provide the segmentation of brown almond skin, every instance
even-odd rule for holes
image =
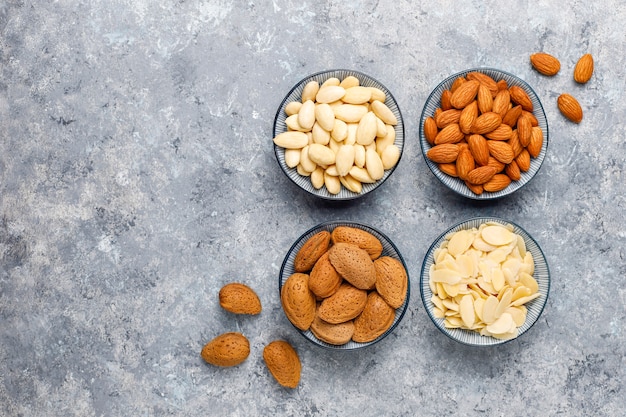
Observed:
[[[376,286],[376,290],[383,299],[393,308],[399,308],[405,302],[408,285],[408,275],[402,263],[396,259],[388,256],[384,256],[374,261],[377,274]]]
[[[584,54],[578,61],[574,69],[574,80],[578,83],[583,84],[589,81],[593,73],[594,69],[594,63],[593,58],[591,54]]]
[[[331,240],[334,244],[342,242],[343,243],[350,243],[356,245],[367,252],[372,260],[378,258],[381,254],[383,250],[382,244],[378,238],[372,234],[362,229],[356,227],[342,226],[338,226],[331,232]]]
[[[558,59],[551,55],[543,52],[539,52],[531,55],[530,60],[532,67],[539,72],[544,75],[551,76],[555,75],[559,72],[560,68],[560,63]]]
[[[530,168],[531,157],[527,149],[523,149],[516,158],[515,160],[521,172],[527,172]]]
[[[311,331],[315,337],[324,342],[333,345],[342,345],[350,341],[354,332],[354,324],[352,320],[343,323],[333,324],[326,322],[318,316],[316,316],[310,328]]]
[[[424,126],[424,134],[426,139],[429,144],[433,145],[435,140],[435,138],[438,132],[438,128],[434,118],[430,116],[425,119]]]
[[[486,86],[492,94],[494,98],[499,88],[497,82],[490,76],[484,73],[476,71],[474,71],[467,74],[466,78],[469,80],[476,80],[480,83]]]
[[[500,141],[491,141],[491,140],[486,143],[488,144],[490,155],[500,162],[506,165],[511,162],[514,158],[514,152],[512,148],[508,143]]]
[[[478,89],[480,83],[475,80],[471,80],[461,84],[450,97],[450,102],[451,106],[457,109],[462,109],[473,101],[476,97]]]
[[[219,335],[207,343],[203,348],[201,352],[201,356],[206,362],[215,366],[226,367],[230,367],[238,365],[248,358],[250,351],[250,345],[248,340],[243,334],[236,332],[230,332]]]
[[[531,112],[533,111],[533,103],[528,95],[525,90],[518,86],[511,86],[509,89],[510,96],[512,101],[522,106],[523,110]]]
[[[455,162],[458,156],[459,150],[459,146],[456,144],[443,144],[434,146],[429,150],[427,152],[426,156],[432,161],[436,163],[448,163]]]
[[[473,184],[477,184],[478,185],[483,184],[490,180],[496,173],[496,169],[492,167],[488,166],[482,166],[477,168],[476,168],[468,173],[467,181]]]
[[[368,253],[357,245],[340,242],[333,245],[330,250],[329,257],[331,263],[342,277],[357,288],[366,290],[371,289],[375,286],[376,278],[376,271],[373,262]]]
[[[339,324],[353,319],[360,314],[365,306],[367,298],[367,291],[359,289],[348,283],[344,282],[334,294],[322,301],[317,310],[317,315],[323,320],[331,324]]]
[[[489,158],[489,150],[486,139],[481,135],[471,135],[468,139],[468,143],[470,151],[475,160],[477,164],[483,166],[488,164]]]
[[[477,195],[481,195],[482,194],[484,190],[482,185],[478,184],[474,184],[470,183],[467,181],[465,181],[466,186],[475,194]]]
[[[458,123],[452,123],[447,125],[439,131],[434,141],[435,145],[450,143],[457,143],[461,141],[464,137],[464,133],[462,132]]]
[[[458,177],[457,171],[455,163],[446,163],[444,164],[438,164],[438,168],[444,173],[447,175],[454,177]]]
[[[578,101],[574,97],[567,93],[563,93],[558,97],[557,101],[558,107],[561,112],[566,118],[575,123],[580,123],[583,118],[583,112],[581,107]]]
[[[475,121],[471,129],[471,133],[476,134],[485,134],[493,131],[502,123],[502,119],[498,113],[492,112],[487,112],[480,115]]]
[[[467,174],[475,168],[475,161],[469,148],[470,147],[463,147],[460,151],[456,163],[456,172],[458,177],[464,180],[467,179]]]
[[[523,109],[521,105],[516,105],[507,111],[505,115],[502,120],[502,122],[512,127],[515,127],[517,123],[519,117],[521,116]]]
[[[462,110],[459,119],[459,126],[461,131],[465,134],[469,134],[473,125],[475,121],[478,116],[478,104],[476,100],[474,100]]]
[[[538,127],[533,127],[531,132],[531,136],[529,144],[526,148],[528,152],[533,158],[537,158],[540,155],[543,143],[543,134],[542,130]]]
[[[325,298],[330,296],[336,292],[343,280],[329,261],[329,252],[326,252],[316,263],[311,272],[309,278],[309,289],[319,298]]]
[[[515,181],[519,181],[521,178],[521,172],[515,160],[514,159],[511,163],[506,165],[505,167],[505,171],[506,175],[508,175],[511,180]]]
[[[282,386],[293,389],[297,387],[301,377],[301,361],[296,351],[287,341],[279,340],[275,340],[268,344],[263,351],[263,359],[268,369],[277,382]]]
[[[328,250],[330,242],[330,232],[324,230],[317,233],[309,238],[299,250],[294,260],[294,268],[296,272],[307,272],[311,270],[319,258]]]
[[[243,314],[256,315],[261,313],[262,309],[261,301],[256,293],[251,288],[244,284],[240,283],[229,283],[221,288],[219,294],[219,302],[222,308],[235,314]]]
[[[299,329],[304,331],[308,329],[316,314],[316,298],[308,286],[309,275],[301,273],[294,273],[286,280],[281,290],[281,303],[285,314],[292,324]]]
[[[495,192],[500,191],[504,189],[510,185],[511,181],[508,175],[504,174],[495,174],[494,177],[483,185],[484,191],[491,192]]]
[[[368,295],[366,305],[362,312],[354,321],[354,333],[351,339],[358,343],[365,343],[373,341],[380,336],[391,327],[395,318],[395,310],[385,302],[385,301],[375,290]]]

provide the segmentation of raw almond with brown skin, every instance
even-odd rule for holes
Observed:
[[[480,115],[475,121],[471,129],[471,133],[478,134],[483,134],[488,133],[494,130],[502,123],[502,119],[498,113],[492,112],[488,112]]]
[[[461,141],[464,137],[464,133],[460,129],[459,123],[454,123],[448,125],[441,129],[435,138],[435,145],[454,143]]]
[[[457,109],[462,109],[474,100],[476,97],[480,83],[475,80],[470,80],[460,85],[450,97],[450,102],[451,106]]]
[[[583,84],[589,81],[593,73],[594,69],[594,62],[593,58],[591,54],[585,54],[578,60],[575,66],[573,75],[576,82]]]
[[[500,191],[504,189],[510,185],[511,181],[508,175],[504,174],[496,174],[487,182],[483,184],[484,191],[491,192],[495,192]]]
[[[474,169],[468,173],[467,177],[467,181],[473,184],[479,184],[477,185],[483,184],[490,180],[496,173],[496,169],[492,167],[488,166],[482,166]]]
[[[458,123],[461,114],[461,110],[455,109],[449,109],[438,114],[435,120],[438,128],[442,129],[448,125],[454,123]]]
[[[500,173],[504,170],[505,166],[505,164],[499,161],[492,156],[490,156],[488,162],[487,166],[494,168],[496,173]]]
[[[533,113],[525,110],[522,110],[522,116],[524,116],[530,120],[532,126],[534,127],[539,125],[538,120]]]
[[[465,184],[473,193],[477,195],[481,195],[483,192],[483,186],[480,184],[474,184],[470,183],[467,181],[465,181]]]
[[[473,125],[475,121],[478,116],[478,104],[476,100],[474,100],[462,110],[458,121],[460,129],[464,134],[469,134]]]
[[[475,161],[469,148],[470,147],[462,147],[459,152],[456,162],[456,172],[458,177],[464,180],[466,180],[468,176],[469,172],[475,169]]]
[[[538,127],[533,127],[531,133],[531,138],[529,144],[526,148],[531,156],[534,158],[536,158],[540,155],[543,144],[543,131]]]
[[[397,308],[401,307],[405,300],[408,286],[408,275],[402,263],[397,259],[387,256],[382,256],[374,262],[377,274],[376,286],[376,290],[385,301],[393,308]]]
[[[382,244],[378,238],[372,234],[360,228],[347,226],[338,226],[331,232],[331,240],[334,244],[341,243],[348,243],[353,244],[366,251],[372,260],[378,258],[381,254],[383,250]]]
[[[525,90],[518,86],[511,86],[509,89],[510,96],[512,101],[522,106],[523,110],[531,112],[533,111],[533,103],[528,95]]]
[[[456,166],[456,163],[445,163],[443,164],[438,164],[438,168],[444,173],[450,176],[454,177],[458,177]]]
[[[500,89],[493,100],[492,111],[499,114],[503,119],[508,111],[510,103],[510,95],[508,89]]]
[[[527,149],[523,149],[515,159],[515,161],[517,164],[519,169],[523,172],[527,172],[530,168],[531,158],[529,153]]]
[[[450,100],[452,94],[450,90],[444,90],[441,97],[440,102],[441,106],[440,107],[442,111],[445,111],[453,108],[453,107]]]
[[[453,82],[450,88],[450,92],[454,92],[459,86],[467,81],[465,78],[466,77],[457,77]]]
[[[512,128],[508,125],[502,123],[494,130],[485,134],[485,136],[487,139],[503,141],[510,139],[512,132]]]
[[[558,97],[557,102],[560,111],[566,118],[575,123],[580,123],[583,118],[583,112],[581,107],[578,101],[574,97],[567,93],[563,93]]]
[[[503,118],[502,122],[512,127],[515,127],[517,123],[518,118],[521,116],[523,110],[521,105],[516,105],[507,111],[507,112]]]
[[[208,363],[216,366],[225,367],[230,367],[238,365],[246,360],[250,352],[250,345],[248,340],[243,334],[236,332],[230,332],[219,335],[207,343],[203,348],[201,352],[201,357]]]
[[[256,315],[262,312],[262,306],[258,295],[247,285],[240,283],[229,283],[222,287],[219,292],[219,302],[222,308],[230,312],[237,314],[243,314]]]
[[[521,153],[524,148],[521,144],[519,140],[519,137],[517,129],[513,130],[511,136],[507,142],[511,147],[513,151],[514,155],[514,157],[516,157]]]
[[[334,294],[322,301],[317,310],[317,315],[327,323],[336,324],[342,323],[353,319],[359,315],[364,309],[367,298],[367,290],[358,289],[345,281]]]
[[[333,245],[329,251],[329,259],[331,263],[342,277],[356,287],[363,290],[371,289],[375,286],[376,278],[376,273],[375,268],[368,252],[354,244],[340,242]]]
[[[319,258],[328,250],[331,236],[329,231],[320,231],[308,239],[298,251],[294,260],[294,267],[296,272],[306,272],[311,270]]]
[[[487,86],[483,84],[480,84],[477,94],[477,99],[478,107],[481,113],[486,113],[492,111],[493,105],[493,98],[491,92]]]
[[[504,90],[508,90],[508,82],[504,79],[502,79],[496,82],[499,91]]]
[[[308,329],[315,316],[316,310],[316,297],[310,289],[308,285],[309,275],[302,273],[294,273],[286,280],[281,290],[281,303],[284,313],[292,324],[299,329],[304,331]]]
[[[427,152],[427,157],[432,161],[436,163],[450,163],[456,161],[459,151],[458,145],[454,144],[443,144],[434,146],[429,150]]]
[[[435,138],[438,132],[438,128],[435,120],[431,115],[425,119],[424,126],[424,135],[427,141],[430,145],[434,145]]]
[[[553,56],[544,52],[541,52],[530,55],[530,61],[533,68],[539,72],[544,75],[551,76],[556,75],[559,71],[561,66],[559,60]]]
[[[329,259],[329,254],[327,251],[315,264],[310,274],[308,284],[311,291],[319,298],[325,298],[330,296],[336,292],[342,282],[342,279],[330,262]]]
[[[522,147],[527,147],[530,142],[532,127],[530,119],[524,115],[523,115],[518,119],[517,126],[518,139]]]
[[[296,388],[299,383],[301,375],[301,362],[297,353],[288,341],[276,340],[268,344],[263,351],[263,359],[268,369],[272,375],[280,385],[289,388]]]
[[[466,77],[469,80],[476,80],[487,87],[494,97],[497,94],[498,88],[497,82],[490,76],[484,73],[476,71],[474,71],[467,74]]]
[[[383,298],[375,290],[368,294],[366,305],[362,312],[354,321],[355,328],[352,340],[358,343],[365,343],[373,341],[390,328],[393,323],[395,316],[395,310],[385,302]]]
[[[505,166],[505,173],[511,180],[516,181],[520,180],[521,178],[521,172],[515,160],[513,160],[513,161]]]
[[[487,140],[481,135],[470,135],[468,141],[469,149],[477,164],[483,166],[488,164],[489,158],[489,149],[487,145]]]
[[[488,141],[487,144],[489,148],[490,155],[503,164],[507,164],[511,162],[514,158],[514,153],[512,147],[508,143],[500,141]]]

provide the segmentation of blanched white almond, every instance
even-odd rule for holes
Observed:
[[[321,87],[328,86],[340,86],[341,82],[338,77],[330,77],[322,83]]]
[[[384,175],[384,169],[382,161],[379,156],[376,152],[374,147],[374,149],[366,149],[365,158],[365,167],[370,175],[371,179],[377,180],[381,179]]]
[[[365,166],[365,148],[361,145],[356,144],[354,145],[355,151],[355,158],[354,163],[357,167],[362,168]]]
[[[354,164],[355,150],[353,145],[341,145],[339,149],[336,154],[335,163],[339,176],[347,176]]]
[[[369,101],[379,101],[383,103],[386,101],[386,93],[380,89],[376,87],[366,87],[371,90],[371,100]]]
[[[386,135],[377,139],[376,142],[377,152],[381,155],[386,147],[395,144],[396,135],[395,128],[390,125],[385,125],[386,131]]]
[[[315,122],[311,131],[312,135],[313,143],[324,145],[328,145],[330,138],[330,132],[321,127],[319,123]]]
[[[336,154],[342,144],[341,142],[338,142],[331,138],[331,139],[328,144],[328,147]]]
[[[324,169],[318,166],[311,174],[310,176],[311,182],[313,186],[315,189],[319,189],[324,186]]]
[[[316,81],[309,81],[304,87],[302,93],[301,101],[303,103],[308,100],[315,100],[315,98],[319,90],[320,86],[318,82]]]
[[[309,177],[311,173],[311,172],[304,169],[302,165],[303,164],[298,164],[296,168],[298,174],[302,176]]]
[[[330,194],[337,194],[340,192],[341,188],[341,183],[338,176],[332,176],[325,173],[324,176],[324,183],[326,188]]]
[[[300,156],[300,162],[299,167],[302,167],[302,169],[310,174],[312,172],[316,169],[317,165],[316,163],[311,160],[309,155],[310,147],[311,145],[306,145],[302,150]]]
[[[375,181],[369,174],[366,169],[353,165],[355,166],[352,166],[349,172],[350,175],[357,180],[362,183],[374,183]]]
[[[339,176],[339,174],[336,168],[336,165],[331,165],[326,168],[325,173],[328,175],[335,176]]]
[[[314,143],[309,145],[308,156],[312,161],[319,165],[331,165],[335,163],[336,154],[328,147],[318,143]]]
[[[315,105],[315,118],[317,122],[324,129],[329,132],[333,130],[335,126],[335,116],[333,111],[329,104],[325,103],[320,103]]]
[[[302,105],[302,102],[294,101],[293,101],[286,104],[285,109],[285,113],[289,116],[293,115],[298,113]]]
[[[347,123],[358,123],[361,119],[368,111],[368,107],[364,105],[342,104],[333,108],[336,118],[342,120]]]
[[[293,168],[297,166],[300,162],[300,158],[301,150],[297,149],[285,149],[285,161],[286,165],[290,168]]]
[[[298,114],[298,122],[301,127],[306,130],[310,130],[312,128],[315,121],[315,103],[311,100],[306,100],[302,105]]]
[[[308,137],[305,133],[301,132],[293,131],[289,131],[278,134],[274,137],[273,142],[278,146],[288,149],[300,149],[305,147],[308,143]]]
[[[354,76],[351,75],[346,77],[338,84],[346,89],[360,85],[360,82],[358,78]]]
[[[356,144],[356,134],[358,126],[358,123],[347,123],[347,135],[344,141],[345,144],[352,145]]]
[[[334,123],[331,133],[331,137],[338,142],[342,141],[347,138],[348,132],[348,125],[343,121],[338,119],[334,119]],[[334,113],[332,117],[334,118]]]
[[[357,180],[353,178],[349,175],[345,176],[340,176],[339,178],[342,185],[349,190],[355,193],[361,193],[362,189],[362,184]]]
[[[375,141],[377,130],[377,119],[375,114],[370,111],[365,114],[358,123],[356,133],[356,143],[366,146],[370,144]]]
[[[389,107],[382,102],[378,100],[371,101],[371,108],[374,113],[386,124],[395,126],[398,122],[396,117],[393,113],[389,108]]]
[[[371,90],[369,88],[360,86],[355,86],[346,89],[346,92],[342,99],[345,103],[354,104],[361,104],[369,102],[371,98],[372,94]]]
[[[318,103],[331,103],[340,100],[345,94],[346,90],[338,85],[322,85],[319,90],[315,98]]]
[[[298,118],[299,118],[298,114],[295,114],[290,116],[285,119],[285,123],[288,129],[292,131],[306,132],[310,129],[306,129],[302,127],[299,123]]]

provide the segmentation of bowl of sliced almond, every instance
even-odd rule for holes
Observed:
[[[420,280],[420,290],[423,303],[429,316],[437,328],[448,337],[463,344],[474,346],[490,346],[502,344],[519,337],[525,333],[537,322],[545,307],[550,289],[550,274],[545,256],[539,245],[531,235],[515,223],[495,217],[477,217],[459,223],[449,228],[436,239],[428,250],[423,263]]]
[[[527,82],[514,75],[500,70],[488,68],[473,68],[449,76],[434,89],[425,102],[420,121],[420,143],[427,166],[442,183],[458,194],[472,199],[485,200],[503,197],[512,193],[524,186],[538,173],[546,154],[548,143],[548,123],[543,107],[537,95]]]

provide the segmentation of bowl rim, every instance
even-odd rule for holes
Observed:
[[[334,345],[321,341],[314,336],[310,330],[302,331],[287,319],[294,329],[308,341],[314,345],[324,349],[335,351],[353,351],[363,349],[371,346],[381,341],[391,334],[401,322],[408,309],[410,298],[410,290],[411,284],[409,270],[403,256],[393,241],[385,234],[375,227],[365,223],[349,220],[329,220],[318,224],[310,228],[299,236],[289,248],[281,264],[278,276],[278,285],[279,299],[282,288],[288,276],[285,276],[285,270],[292,254],[300,246],[304,244],[305,239],[323,230],[331,231],[338,226],[347,226],[356,227],[366,231],[371,232],[378,238],[384,239],[383,246],[383,252],[380,256],[385,256],[385,244],[389,245],[396,256],[387,254],[387,256],[397,257],[405,269],[407,276],[407,290],[405,299],[403,305],[396,310],[393,324],[382,334],[371,342],[363,343],[350,341],[343,345]],[[281,301],[281,310],[284,315],[285,313]]]
[[[551,279],[549,267],[545,253],[534,237],[517,223],[497,216],[475,216],[455,223],[435,238],[425,254],[420,273],[420,295],[425,309],[430,319],[437,329],[446,336],[458,343],[468,346],[480,348],[502,345],[518,339],[532,328],[540,318],[547,304],[551,286]],[[430,290],[427,278],[429,266],[432,261],[434,250],[441,245],[447,235],[458,230],[465,230],[469,228],[467,226],[475,222],[483,223],[490,222],[496,222],[502,225],[509,225],[513,227],[515,233],[521,235],[528,247],[531,246],[537,253],[532,256],[540,255],[542,262],[541,268],[545,268],[545,293],[543,296],[531,301],[531,303],[540,302],[537,314],[529,324],[525,323],[517,329],[524,328],[515,338],[503,340],[481,335],[481,340],[489,341],[486,343],[472,343],[455,337],[455,333],[468,334],[474,334],[469,331],[462,329],[448,329],[443,326],[443,320],[434,317],[432,303],[427,297],[426,290],[430,294]],[[537,271],[537,260],[535,257],[535,267]]]
[[[455,193],[464,197],[475,200],[493,200],[503,198],[522,188],[534,178],[541,168],[548,150],[549,140],[549,124],[545,109],[538,95],[529,83],[520,77],[507,71],[491,67],[474,67],[449,75],[432,89],[424,103],[419,122],[419,139],[422,155],[429,169],[442,184]],[[522,180],[514,181],[505,189],[497,192],[484,192],[478,196],[466,187],[460,179],[451,177],[440,171],[435,163],[429,160],[426,155],[427,151],[431,146],[425,138],[423,126],[425,119],[432,114],[426,114],[427,108],[431,102],[442,94],[437,91],[447,84],[451,84],[457,77],[466,75],[471,72],[477,72],[486,73],[493,77],[489,72],[507,77],[513,80],[528,93],[532,101],[536,103],[532,112],[539,121],[544,131],[544,138],[540,155],[536,158],[531,158],[531,170],[522,173]]]
[[[361,71],[342,68],[336,68],[327,70],[322,70],[308,75],[299,80],[282,99],[274,117],[272,133],[273,137],[286,130],[279,130],[278,126],[284,114],[284,108],[289,101],[293,101],[293,96],[298,89],[310,81],[320,79],[326,76],[330,77],[340,75],[344,78],[349,75],[357,76],[360,82],[366,80],[385,92],[386,96],[385,103],[388,107],[390,103],[394,104],[390,108],[396,115],[398,123],[394,128],[396,132],[396,137],[394,144],[400,148],[400,156],[395,166],[385,171],[383,178],[371,184],[362,184],[367,189],[358,194],[346,189],[342,186],[340,193],[336,195],[320,192],[324,187],[317,191],[314,187],[305,187],[296,180],[299,176],[295,169],[287,167],[283,162],[284,158],[280,153],[284,154],[284,149],[272,143],[275,157],[283,173],[299,188],[311,195],[329,201],[348,201],[360,198],[378,189],[393,173],[399,165],[403,155],[406,138],[405,133],[404,119],[398,102],[395,97],[387,87],[377,79]]]

